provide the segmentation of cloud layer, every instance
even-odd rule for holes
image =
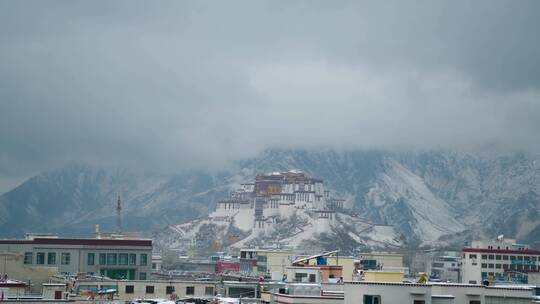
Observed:
[[[398,149],[453,149],[540,152],[540,106],[540,2],[534,1],[423,1],[415,3],[370,1],[240,1],[236,2],[166,1],[151,3],[144,1],[4,1],[0,3],[0,179],[16,178],[72,161],[81,161],[172,171],[188,168],[217,168],[236,158],[251,156],[265,148],[278,146]]]

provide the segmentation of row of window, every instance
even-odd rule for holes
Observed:
[[[505,255],[497,255],[489,254],[491,255],[486,254],[482,254],[481,257],[482,260],[517,260],[536,261],[540,261],[540,259],[535,256],[525,256]],[[477,258],[477,254],[469,254],[469,258],[471,259],[475,259]]]
[[[538,269],[540,268],[535,265],[526,265],[506,264],[499,264],[485,263],[481,263],[481,268],[495,269],[514,270],[529,270],[533,271],[540,270]]]
[[[136,265],[136,254],[132,254],[122,253],[118,254],[114,253],[99,253],[99,265]],[[37,252],[36,255],[35,264],[40,265],[57,265],[57,257],[56,252]],[[61,252],[61,265],[70,265],[71,261],[71,254],[68,252]],[[25,252],[24,257],[24,264],[34,264],[34,252]],[[142,266],[146,266],[148,262],[148,254],[140,254],[139,265]],[[87,258],[87,265],[95,265],[95,253],[88,253]]]
[[[120,254],[114,253],[99,253],[99,265],[136,265],[136,254],[118,253]],[[142,266],[146,266],[148,262],[148,254],[140,254],[139,265]],[[87,258],[87,265],[95,265],[95,253],[88,253]]]
[[[364,295],[363,300],[363,304],[382,304],[380,295]],[[413,300],[413,304],[424,304],[426,303],[425,300]],[[470,299],[469,304],[481,304],[481,301],[477,300],[471,300]]]
[[[37,252],[36,255],[35,264],[40,265],[57,265],[57,257],[56,252],[47,252],[49,253],[41,252]],[[71,257],[70,253],[62,252],[60,261],[62,265],[70,265]],[[34,264],[34,252],[25,252],[24,257],[24,264]]]
[[[205,289],[205,295],[208,296],[214,296],[214,287],[210,286],[206,286]],[[195,286],[186,286],[185,294],[188,295],[195,295]],[[146,284],[145,289],[146,294],[154,294],[155,292],[155,287],[152,285],[147,285]],[[125,288],[125,293],[128,294],[133,294],[134,292],[134,285],[126,285]],[[173,286],[166,286],[166,294],[169,295],[175,293],[175,287]]]

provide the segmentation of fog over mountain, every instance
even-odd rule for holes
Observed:
[[[443,151],[396,153],[368,150],[341,152],[329,150],[295,150],[273,149],[267,150],[256,157],[240,160],[226,170],[212,173],[196,171],[168,175],[142,174],[136,170],[92,167],[84,165],[71,165],[61,169],[43,173],[31,178],[20,186],[0,196],[0,237],[19,237],[26,231],[55,232],[73,236],[91,236],[97,223],[104,230],[116,230],[115,204],[118,193],[123,197],[124,228],[131,231],[141,231],[167,245],[174,242],[176,236],[163,229],[168,225],[183,223],[196,218],[204,217],[214,210],[217,201],[225,198],[243,182],[250,182],[257,173],[287,170],[291,168],[301,168],[310,175],[323,177],[328,188],[346,200],[347,208],[368,222],[393,226],[405,246],[433,244],[458,248],[465,239],[491,237],[501,234],[517,237],[520,241],[534,243],[540,236],[540,157],[528,157],[522,154],[495,157],[491,156]],[[327,249],[337,246],[355,247],[347,243],[333,244],[330,236]],[[342,239],[350,231],[339,229],[332,232]]]
[[[71,163],[83,163],[93,167],[118,168],[167,174],[197,170],[216,172],[229,170],[239,160],[255,157],[268,148],[332,149],[341,153],[363,149],[401,153],[438,149],[500,155],[522,152],[529,157],[539,154],[540,106],[540,1],[294,1],[158,1],[1,1],[0,7],[0,192],[8,191],[26,179],[41,172],[61,168]]]

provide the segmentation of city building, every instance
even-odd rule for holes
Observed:
[[[115,299],[122,301],[131,301],[135,299],[145,299],[156,298],[165,299],[193,297],[213,297],[216,293],[216,286],[217,282],[213,281],[199,281],[177,280],[87,280],[81,280],[78,284],[77,289],[77,293],[82,294],[92,290],[105,290],[109,289],[117,291]]]
[[[136,279],[144,280],[150,277],[151,272],[152,240],[148,239],[91,239],[47,237],[28,237],[24,239],[12,240],[0,240],[0,252],[18,253],[23,256],[23,265],[34,267],[56,267],[58,273],[76,275],[80,273],[85,273],[113,278]]]
[[[343,303],[344,295],[343,291],[333,288],[343,283],[342,272],[342,266],[332,265],[334,266],[327,265],[327,258],[337,252],[330,252],[295,260],[292,265],[287,267],[287,275],[284,285],[273,286],[273,288],[266,288],[261,294],[261,299],[262,303],[275,303],[330,304],[339,304]],[[317,261],[314,265],[309,262],[313,260]]]
[[[520,283],[528,283],[528,273],[539,273],[540,251],[529,249],[528,245],[520,244],[516,244],[515,239],[504,239],[501,237],[496,240],[472,241],[468,246],[462,249],[462,270],[464,283],[478,284],[487,281],[491,282],[502,281],[506,281]]]
[[[240,272],[249,275],[261,275],[270,274],[273,279],[281,279],[286,272],[286,267],[291,264],[295,256],[295,254],[291,251],[285,250],[263,249],[240,249]]]
[[[430,280],[438,280],[444,282],[451,282],[456,283],[461,282],[461,258],[459,252],[443,252],[432,255],[431,262],[426,272],[430,274]]]
[[[403,255],[398,253],[376,252],[369,253],[360,253],[359,258],[359,268],[364,271],[373,270],[408,273],[408,269],[403,266]]]
[[[40,267],[32,265],[24,264],[24,253],[14,252],[0,251],[0,280],[7,275],[9,279],[27,282],[28,292],[33,293],[40,293],[43,283],[49,281],[50,277],[58,273],[58,266],[50,266]]]
[[[144,298],[169,298],[174,297],[173,294],[178,298],[191,297],[211,297],[215,295],[216,286],[216,282],[200,281],[156,281],[152,280],[140,281],[125,281],[121,280],[116,282],[116,287],[118,291],[118,296],[120,300],[127,301]]]
[[[531,303],[533,295],[533,289],[528,287],[496,286],[490,286],[467,284],[433,283],[424,284],[408,283],[359,282],[346,282],[341,286],[345,296],[344,304],[388,304],[400,303],[421,304],[497,304],[501,303],[510,304],[527,304]]]
[[[359,262],[357,258],[349,256],[340,256],[336,255],[334,256],[327,256],[326,261],[327,265],[334,266],[342,266],[342,275],[344,280],[355,280],[356,269]],[[309,260],[309,265],[317,265],[316,259]],[[306,256],[300,256],[297,258],[308,257]]]
[[[291,266],[287,266],[287,273],[286,282],[309,283],[332,283],[343,282],[343,266],[337,265],[329,265],[328,259],[337,255],[338,251],[332,251],[316,255],[300,258],[294,261]]]

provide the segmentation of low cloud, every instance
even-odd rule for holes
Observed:
[[[190,168],[220,168],[235,159],[252,156],[268,147],[334,147],[340,149],[376,148],[381,149],[444,149],[539,152],[540,142],[535,139],[540,125],[540,40],[537,30],[540,26],[540,3],[536,1],[509,2],[505,1],[445,2],[416,4],[368,2],[316,2],[164,2],[149,4],[143,1],[63,2],[32,2],[5,1],[0,4],[0,178],[11,180],[73,161],[174,171]]]

